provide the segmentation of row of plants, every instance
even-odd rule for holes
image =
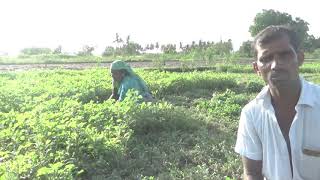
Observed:
[[[247,73],[189,72],[180,73],[172,72],[136,70],[137,74],[147,81],[153,94],[157,97],[157,102],[137,104],[138,98],[132,91],[124,102],[115,102],[107,99],[111,92],[111,78],[106,69],[92,69],[83,71],[67,70],[38,70],[32,71],[0,73],[0,179],[178,179],[240,179],[242,172],[241,160],[233,150],[235,142],[239,114],[242,108],[264,85],[261,79],[253,73]],[[318,77],[307,73],[307,78]]]
[[[0,99],[1,97],[0,106],[2,112],[9,112],[11,109],[22,112],[32,109],[38,104],[56,97],[68,97],[86,103],[92,101],[97,102],[101,102],[107,99],[111,93],[111,77],[109,73],[106,69],[92,69],[90,70],[76,71],[68,70],[32,71],[17,73],[4,73],[0,74]],[[158,71],[149,71],[137,70],[138,74],[147,81],[154,95],[159,98],[172,93],[177,94],[196,88],[215,90],[236,89],[243,89],[244,92],[249,88],[261,88],[262,81],[253,73],[245,75],[241,74],[206,72],[193,72],[181,73]],[[255,87],[254,82],[260,84]]]

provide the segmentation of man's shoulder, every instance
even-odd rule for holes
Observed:
[[[250,101],[243,107],[242,111],[245,112],[260,111],[264,108],[265,108],[263,104],[264,104],[264,103],[268,98],[268,88],[266,85],[259,93],[255,98]]]
[[[312,95],[314,99],[319,99],[320,97],[320,86],[317,84],[312,83],[314,82],[305,81],[304,83],[306,84],[308,88],[307,92],[309,93],[305,94],[309,96]]]
[[[254,98],[254,99],[248,102],[242,109],[243,112],[253,112],[258,110],[258,111],[262,109],[263,107],[262,103],[258,98]]]
[[[310,101],[312,101],[314,106],[313,107],[318,110],[320,110],[320,86],[311,82],[306,81],[306,82],[308,86],[308,91],[305,95],[305,96],[309,96],[308,98],[313,100]]]
[[[311,90],[318,92],[320,92],[320,85],[313,83],[314,82],[305,81],[309,86]]]

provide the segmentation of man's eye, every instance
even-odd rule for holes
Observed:
[[[264,56],[266,57],[261,57],[260,60],[260,62],[269,62],[271,60],[271,56]]]
[[[281,55],[279,56],[284,57],[291,56],[291,52],[290,51],[286,51],[279,54]]]

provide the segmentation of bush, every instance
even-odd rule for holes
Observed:
[[[202,109],[207,111],[213,114],[218,117],[229,117],[232,119],[238,118],[240,114],[242,108],[245,104],[249,102],[249,98],[246,96],[242,95],[238,95],[234,92],[228,89],[223,93],[220,93],[214,94],[211,100],[207,101],[199,102],[197,106],[198,109]]]
[[[39,48],[33,47],[31,48],[25,48],[20,51],[22,55],[32,55],[47,54],[51,54],[52,52],[53,51],[49,48]]]

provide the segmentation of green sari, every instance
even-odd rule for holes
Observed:
[[[110,70],[125,70],[127,71],[127,75],[121,80],[121,82],[113,85],[117,87],[118,91],[117,93],[119,97],[118,101],[123,101],[126,96],[126,93],[131,89],[138,91],[139,95],[143,97],[145,101],[151,101],[153,98],[150,91],[145,82],[142,78],[135,73],[134,73],[132,69],[128,64],[123,61],[119,60],[115,60],[111,65]]]

